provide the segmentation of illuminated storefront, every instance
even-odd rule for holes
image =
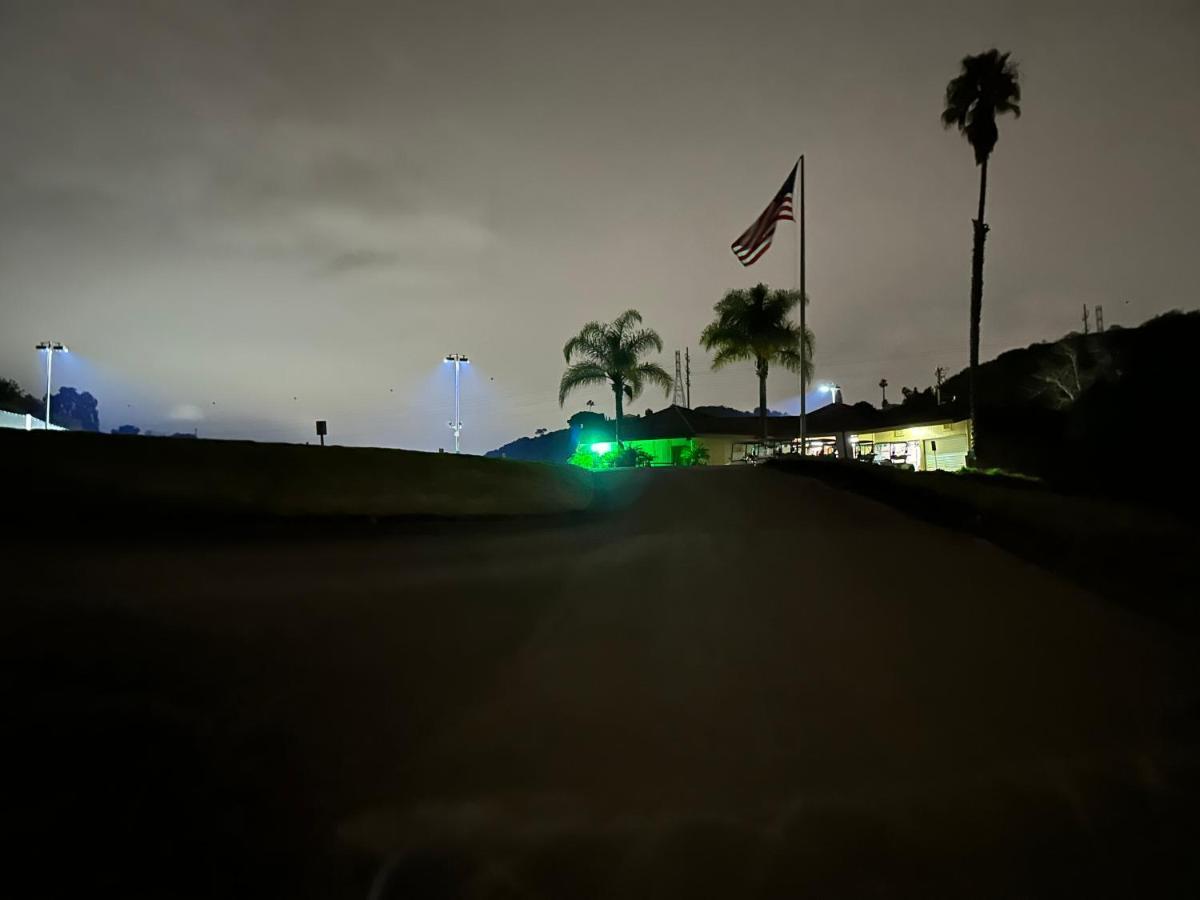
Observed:
[[[940,470],[955,471],[965,466],[968,447],[968,421],[962,420],[912,426],[884,431],[860,432],[853,435],[851,441],[856,459],[877,464],[910,467],[915,470],[926,471]]]

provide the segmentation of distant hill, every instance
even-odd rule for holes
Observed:
[[[567,428],[547,433],[543,435],[530,437],[521,437],[498,448],[487,452],[484,456],[529,461],[565,463],[574,451],[575,443],[573,436],[578,434],[578,430]]]
[[[605,421],[604,414],[584,410],[573,414],[568,420],[568,427],[532,437],[522,437],[484,454],[488,457],[541,462],[565,463],[574,451],[580,432],[591,424]]]
[[[751,411],[747,411],[739,410],[725,406],[718,405],[716,406],[700,406],[694,407],[694,411],[710,416],[719,417],[734,417],[738,418],[747,417],[754,417],[758,415],[757,410]],[[768,416],[773,417],[782,417],[788,415],[788,413],[768,409]]]
[[[1111,327],[1102,333],[1067,335],[1056,341],[1039,343],[1006,352],[980,366],[978,390],[980,464],[1046,477],[1062,486],[1102,492],[1165,498],[1170,494],[1182,497],[1181,485],[1200,486],[1195,467],[1177,464],[1173,432],[1188,425],[1179,419],[1195,406],[1195,390],[1185,368],[1200,342],[1200,311],[1171,311],[1134,328]],[[944,383],[942,394],[967,398],[967,374],[965,370]]]

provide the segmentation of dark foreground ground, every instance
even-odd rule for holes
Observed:
[[[1200,795],[1200,693],[1195,640],[1097,598],[980,540],[944,530],[807,478],[760,470],[648,471],[621,477],[629,504],[605,515],[478,524],[433,524],[248,536],[78,534],[12,542],[4,577],[0,684],[5,735],[3,896],[529,898],[1196,896],[1200,889],[1197,812]]]

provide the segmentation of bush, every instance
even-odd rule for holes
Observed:
[[[600,468],[620,468],[647,467],[651,465],[653,457],[644,451],[634,447],[627,447],[618,449],[613,449],[600,458]]]
[[[594,469],[600,467],[599,458],[596,454],[592,452],[588,446],[580,444],[576,448],[567,461],[568,464],[588,469]]]
[[[651,465],[653,457],[644,451],[633,447],[615,448],[603,454],[596,454],[587,446],[579,445],[568,460],[569,464],[593,470],[614,468],[647,467]]]
[[[708,447],[702,444],[698,444],[693,440],[683,450],[680,456],[680,465],[688,467],[708,464],[710,456]]]

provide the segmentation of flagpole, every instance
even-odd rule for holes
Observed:
[[[806,301],[805,284],[805,158],[803,153],[799,160],[799,173],[800,177],[797,266],[797,278],[800,297],[801,362],[800,383],[801,394],[800,399],[800,427],[801,455],[807,455],[806,408],[806,393],[807,387],[806,370],[807,364],[805,312]]]

